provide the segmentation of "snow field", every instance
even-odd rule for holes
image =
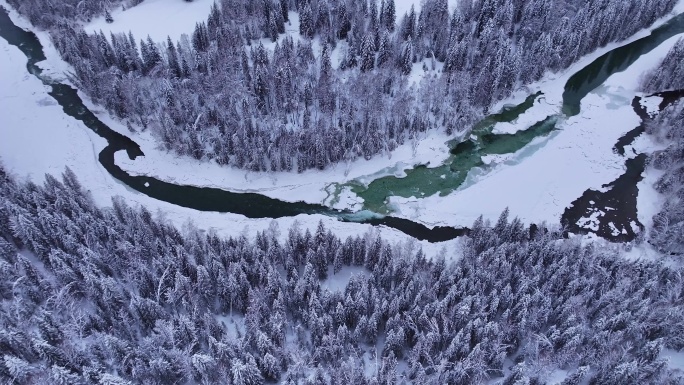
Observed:
[[[194,30],[196,23],[206,21],[215,0],[172,1],[162,0],[146,0],[138,5],[124,10],[120,7],[111,12],[114,23],[107,23],[103,15],[83,26],[85,31],[89,33],[97,33],[101,31],[108,37],[113,33],[132,33],[137,40],[146,39],[149,35],[154,42],[164,43],[169,36],[174,43],[184,34],[191,35]]]

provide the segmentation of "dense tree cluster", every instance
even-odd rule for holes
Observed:
[[[684,101],[680,100],[666,108],[652,121],[647,124],[647,132],[666,145],[665,150],[657,151],[651,156],[650,163],[655,168],[664,172],[653,187],[665,197],[664,203],[659,213],[653,217],[653,227],[649,233],[648,240],[662,252],[680,255],[684,255]],[[642,80],[642,87],[645,92],[652,93],[666,91],[683,91],[680,95],[684,95],[684,39],[680,39],[668,53],[659,67],[646,74]]]
[[[667,54],[658,68],[645,74],[642,80],[642,88],[645,93],[656,93],[664,91],[680,90],[684,90],[684,64],[684,39],[680,38],[673,47]]]
[[[151,129],[166,149],[197,158],[259,171],[321,169],[330,164],[387,152],[407,141],[418,140],[428,129],[439,129],[451,133],[469,129],[494,102],[507,96],[516,88],[540,78],[545,71],[563,69],[582,56],[611,41],[624,39],[671,10],[676,0],[503,0],[461,1],[452,13],[446,0],[423,0],[420,12],[412,8],[406,15],[397,15],[394,0],[370,1],[342,0],[221,0],[212,10],[206,22],[198,24],[191,37],[177,41],[156,42],[131,35],[88,35],[72,23],[59,23],[52,36],[63,57],[75,67],[74,81],[91,97],[133,128]],[[422,71],[419,61],[431,75],[411,86],[415,71]],[[298,21],[298,35],[284,35],[287,25],[294,30]],[[45,0],[33,0],[30,4],[53,4]]]
[[[664,174],[659,178],[655,185],[656,190],[665,196],[665,201],[659,213],[653,217],[653,227],[648,238],[661,252],[684,255],[684,102],[679,102],[665,110],[652,125],[656,128],[657,135],[668,143],[667,149],[652,154],[651,163],[656,169],[663,170]]]
[[[476,384],[499,378],[505,384],[541,384],[552,369],[560,366],[571,374],[562,384],[677,384],[684,380],[669,369],[661,354],[661,349],[684,349],[683,269],[651,262],[627,261],[602,250],[559,238],[556,232],[542,228],[531,234],[517,220],[509,221],[505,211],[493,226],[478,220],[463,245],[460,259],[445,255],[429,261],[411,244],[391,245],[372,233],[341,240],[320,225],[314,233],[293,228],[281,236],[276,226],[253,237],[223,238],[189,228],[183,234],[143,209],[130,208],[117,198],[110,209],[97,208],[68,169],[60,181],[48,175],[43,186],[16,181],[0,170],[0,381],[27,384],[260,384],[277,380],[287,384],[386,384],[395,383]],[[341,282],[345,268],[358,272]]]

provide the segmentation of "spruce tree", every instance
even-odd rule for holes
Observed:
[[[373,69],[375,64],[375,56],[373,40],[371,32],[364,37],[361,47],[361,57],[360,70],[363,72],[369,71]]]

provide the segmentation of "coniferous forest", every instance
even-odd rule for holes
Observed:
[[[543,384],[550,371],[559,368],[571,372],[562,384],[679,384],[684,378],[671,372],[660,352],[684,348],[683,269],[654,262],[629,262],[613,252],[560,239],[561,233],[542,227],[532,233],[516,219],[510,220],[505,211],[496,223],[475,222],[459,259],[447,253],[429,261],[410,243],[392,246],[373,233],[341,240],[321,225],[313,232],[271,227],[251,240],[243,237],[225,239],[189,228],[181,232],[142,209],[133,209],[117,198],[110,210],[96,207],[68,168],[60,180],[48,175],[43,186],[17,181],[2,170],[0,217],[0,325],[0,377],[4,382],[27,384],[215,384],[303,383],[308,384],[474,384],[498,379],[503,384]],[[330,287],[348,269],[355,271],[349,280]]]
[[[684,102],[680,101],[665,109],[647,128],[647,132],[667,146],[664,150],[655,152],[651,157],[650,163],[653,167],[664,172],[655,185],[657,191],[665,196],[666,200],[660,212],[655,216],[653,229],[650,233],[650,242],[663,252],[678,255],[684,254],[684,109]],[[680,39],[663,60],[660,67],[647,74],[642,81],[645,92],[677,91],[684,95],[684,40]]]
[[[127,123],[131,130],[150,130],[164,148],[176,153],[256,171],[301,171],[389,152],[404,142],[419,140],[429,129],[452,134],[468,130],[497,101],[507,97],[515,89],[538,79],[547,71],[559,71],[606,43],[625,39],[670,11],[677,0],[527,0],[462,0],[451,14],[446,0],[424,0],[420,11],[397,16],[394,0],[258,0],[221,0],[214,6],[206,22],[199,23],[189,37],[176,41],[153,41],[145,36],[88,34],[79,27],[79,22],[105,9],[107,2],[56,2],[41,0],[8,0],[38,26],[48,28],[63,58],[74,67],[73,82],[96,102]],[[440,73],[413,85],[411,72],[437,69]],[[285,35],[286,29],[298,27],[298,33]]]
[[[190,224],[178,229],[164,215],[115,197],[108,207],[100,207],[70,168],[37,184],[0,165],[0,384],[188,384],[322,384],[683,385],[684,375],[665,357],[684,351],[684,102],[680,98],[646,121],[645,133],[661,146],[648,158],[647,170],[660,173],[654,187],[664,202],[643,237],[621,246],[569,236],[556,225],[526,223],[504,211],[496,222],[478,218],[453,246],[428,257],[415,240],[388,241],[373,230],[344,239],[320,222],[315,230],[298,224],[282,229],[275,219],[267,230],[228,238]],[[630,37],[673,9],[676,0],[461,0],[451,12],[447,0],[423,0],[420,10],[397,15],[395,0],[219,0],[213,6],[207,20],[178,41],[154,41],[148,36],[87,34],[83,23],[144,0],[7,0],[32,23],[48,31],[63,58],[73,67],[70,81],[132,130],[149,130],[163,148],[174,153],[254,171],[302,171],[384,153],[438,131],[453,136],[464,134],[498,102],[549,72],[564,69],[601,46]],[[659,65],[639,80],[644,94],[684,90],[684,40],[679,40]],[[625,252],[642,241],[670,259],[626,259]],[[431,74],[418,81],[420,71]]]

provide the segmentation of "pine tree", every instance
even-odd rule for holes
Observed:
[[[327,80],[332,76],[332,67],[330,55],[330,48],[327,44],[323,46],[322,51],[320,62],[320,78]]]
[[[310,38],[314,36],[315,31],[314,27],[314,23],[312,11],[310,4],[307,3],[304,7],[300,12],[300,20],[299,33],[303,36]]]
[[[390,44],[390,37],[388,31],[384,30],[382,34],[379,41],[379,45],[377,61],[377,66],[380,67],[385,63],[389,62],[392,54]]]
[[[280,12],[282,13],[282,17],[284,21],[285,22],[289,22],[289,13],[288,0],[279,0]]]
[[[114,21],[113,17],[112,16],[108,10],[106,10],[105,13],[105,21],[108,23],[113,23]]]
[[[415,8],[412,4],[408,13],[404,15],[401,23],[400,34],[403,40],[407,40],[410,37],[415,39],[415,33],[416,17]]]
[[[411,37],[403,44],[401,55],[399,59],[399,67],[404,75],[407,75],[411,73],[413,64],[413,43]]]
[[[182,72],[176,49],[170,38],[171,37],[167,37],[167,56],[168,66],[171,73],[175,78],[182,78]]]
[[[369,27],[368,29],[373,39],[374,50],[377,50],[377,46],[379,38],[379,32],[380,30],[379,25],[377,5],[375,0],[371,0],[369,7]]]
[[[394,0],[382,0],[381,4],[380,19],[380,23],[383,27],[392,32],[395,28],[396,18],[396,10]]]
[[[360,69],[362,72],[366,72],[372,70],[375,64],[375,52],[373,40],[371,32],[364,37],[361,47],[361,56]]]
[[[192,37],[192,43],[194,49],[200,52],[205,52],[208,48],[210,43],[209,36],[207,30],[206,24],[203,22],[197,23],[194,31]]]

